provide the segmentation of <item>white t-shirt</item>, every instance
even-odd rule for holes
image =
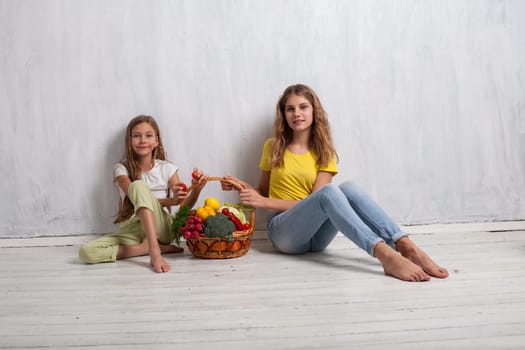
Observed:
[[[168,181],[178,169],[175,165],[168,161],[155,159],[153,168],[149,171],[141,174],[141,180],[147,184],[156,198],[167,198],[168,192]],[[114,167],[113,172],[114,180],[119,176],[129,176],[127,169],[123,164],[119,162]],[[125,196],[125,194],[119,186],[118,186],[120,194],[122,200]]]

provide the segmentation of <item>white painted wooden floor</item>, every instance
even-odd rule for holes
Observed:
[[[337,238],[326,252],[293,257],[274,253],[261,232],[247,256],[229,260],[199,260],[188,254],[167,256],[174,269],[168,274],[156,274],[149,270],[147,257],[91,266],[81,264],[77,258],[78,244],[92,238],[87,236],[0,240],[0,349],[343,349],[525,349],[525,222],[484,224],[412,226],[405,228],[415,241],[451,272],[447,280],[434,279],[426,283],[408,283],[384,276],[379,264],[342,237]]]

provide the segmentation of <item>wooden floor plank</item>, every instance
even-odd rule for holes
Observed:
[[[393,347],[407,349],[521,349],[525,347],[525,231],[441,232],[412,234],[412,239],[450,270],[450,277],[444,280],[434,279],[426,283],[408,283],[384,276],[379,263],[341,236],[324,253],[289,256],[275,253],[267,240],[256,240],[247,256],[229,260],[204,260],[193,258],[189,253],[167,256],[174,270],[167,274],[154,274],[148,267],[148,256],[108,264],[84,265],[77,258],[78,246],[34,244],[23,246],[0,246],[0,349],[174,349],[296,349],[300,348],[317,349],[389,349]]]

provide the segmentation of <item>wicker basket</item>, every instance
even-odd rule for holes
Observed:
[[[206,259],[224,259],[240,257],[245,255],[249,250],[255,225],[255,209],[248,210],[244,209],[245,214],[249,214],[249,229],[241,231],[234,231],[231,239],[216,237],[208,237],[202,234],[197,238],[189,238],[185,240],[189,249],[195,257]],[[240,185],[234,181],[222,178],[223,177],[207,177],[206,182],[214,181],[227,182],[232,184],[237,189],[241,189]],[[189,193],[192,189],[193,185],[188,190]]]

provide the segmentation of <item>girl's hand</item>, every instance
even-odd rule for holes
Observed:
[[[250,185],[234,176],[230,175],[225,175],[224,178],[225,179],[233,181],[237,183],[243,188],[251,188],[251,186]],[[232,190],[236,188],[230,183],[228,182],[221,181],[221,186],[222,190],[226,191],[230,191]]]
[[[188,194],[187,187],[184,183],[180,182],[182,183],[177,183],[173,188],[174,198],[177,199],[177,203],[174,204],[178,204],[187,198]]]
[[[197,168],[194,168],[192,174],[192,179],[191,181],[193,188],[199,191],[202,190],[205,185],[206,176]]]
[[[240,197],[240,201],[242,204],[251,206],[257,208],[263,208],[267,199],[266,197],[262,196],[259,192],[252,188],[242,188],[239,193]]]

